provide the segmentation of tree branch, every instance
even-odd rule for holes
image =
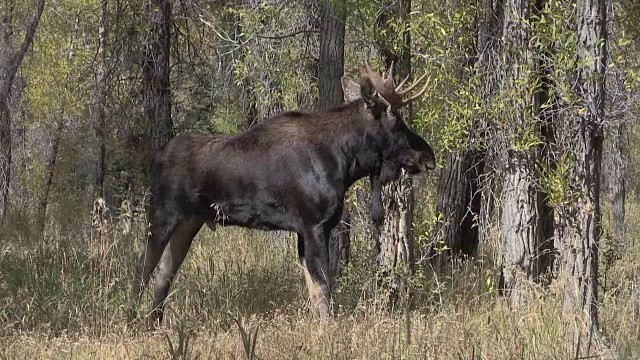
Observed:
[[[26,53],[33,40],[34,35],[40,20],[45,4],[45,0],[40,0],[36,12],[25,34],[24,40],[20,48],[13,58],[10,60],[8,68],[8,77],[0,94],[1,100],[5,100],[8,96],[14,78],[18,68],[23,60]]]
[[[302,29],[292,33],[283,35],[272,36],[260,35],[256,35],[257,38],[265,39],[278,40],[296,36],[297,35],[305,33],[319,33],[320,31],[316,29]]]

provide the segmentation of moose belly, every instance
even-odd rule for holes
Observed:
[[[231,225],[262,230],[278,230],[295,231],[292,220],[283,207],[273,203],[260,203],[244,201],[229,201],[221,203],[214,203],[210,205],[207,224],[210,228],[214,224],[219,224],[223,226]]]

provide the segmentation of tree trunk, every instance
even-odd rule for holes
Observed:
[[[626,245],[626,231],[625,222],[626,212],[625,208],[626,200],[626,174],[625,147],[623,138],[625,131],[625,127],[622,123],[617,126],[613,134],[614,140],[610,155],[611,159],[610,165],[611,169],[609,176],[609,195],[612,206],[612,223],[613,234],[616,244],[621,245]]]
[[[96,62],[95,75],[94,124],[94,130],[97,142],[97,154],[94,184],[95,188],[94,193],[94,197],[99,197],[104,198],[104,188],[106,165],[106,145],[105,141],[106,129],[106,89],[107,85],[106,72],[106,58],[105,51],[107,36],[107,0],[100,0],[100,16],[98,34],[99,41]]]
[[[174,135],[171,113],[170,68],[171,13],[171,0],[149,0],[148,9],[150,18],[146,44],[145,45],[143,70],[145,85],[145,103],[147,139],[147,170],[150,169],[155,152],[169,141]]]
[[[592,338],[583,332],[585,323],[588,331],[598,333],[598,269],[599,243],[601,232],[600,192],[601,160],[603,144],[603,123],[605,119],[604,104],[605,100],[604,77],[606,66],[606,11],[605,0],[577,0],[577,64],[581,64],[576,70],[574,89],[581,100],[574,116],[576,127],[574,150],[576,162],[575,182],[577,189],[577,200],[569,201],[558,209],[559,227],[562,259],[561,272],[565,287],[564,314],[577,318],[570,324],[569,337],[574,349],[580,338],[583,344]]]
[[[341,79],[344,73],[344,54],[345,20],[346,13],[345,0],[320,0],[321,25],[318,70],[319,74],[318,79],[319,95],[318,106],[319,110],[326,110],[343,103],[343,92],[341,84]],[[342,270],[343,263],[348,262],[350,219],[349,210],[344,208],[340,221],[331,234],[329,246],[329,254],[331,286],[335,287]]]
[[[245,100],[245,117],[247,129],[258,123],[258,122],[284,110],[284,105],[280,99],[271,99],[272,94],[281,94],[282,91],[279,85],[273,78],[272,74],[262,66],[263,61],[269,64],[276,62],[273,52],[267,47],[270,46],[263,41],[252,40],[241,52],[240,59],[250,69],[250,74],[241,81],[241,91]],[[266,0],[241,0],[241,6],[249,8],[258,13],[263,12],[262,7]],[[242,27],[239,23],[236,27],[236,39],[243,43],[247,42],[249,37],[242,31]],[[262,94],[255,90],[258,83],[262,83],[265,93]]]
[[[411,223],[413,216],[413,207],[414,201],[412,183],[411,178],[403,175],[401,179],[390,184],[385,190],[385,197],[384,202],[387,214],[382,227],[379,238],[379,250],[378,261],[383,270],[397,270],[407,266],[410,271],[413,271],[414,253],[414,248]]]
[[[478,59],[478,71],[485,86],[484,102],[489,107],[489,103],[495,101],[495,95],[499,92],[500,82],[496,69],[499,63],[503,25],[504,9],[504,0],[481,0],[482,12],[479,22],[477,47]],[[491,169],[494,164],[495,158],[485,149],[481,149],[482,162],[483,172],[479,174],[478,183],[482,183],[480,190],[477,195],[480,199],[478,222],[478,244],[476,250],[476,254],[484,254],[484,246],[491,237],[490,231],[492,227],[493,215],[495,211],[495,195],[496,191],[494,177],[488,174],[492,173]],[[473,121],[477,124],[478,128],[486,127],[494,120],[482,115]],[[480,133],[481,143],[487,143],[487,133]]]
[[[343,103],[343,92],[341,84],[341,78],[344,73],[344,48],[345,26],[345,0],[334,1],[332,0],[320,0],[321,21],[320,28],[320,42],[318,71],[319,71],[318,83],[319,93],[318,106],[320,110],[326,110],[330,108]]]
[[[38,239],[43,239],[46,222],[46,212],[48,205],[48,201],[55,171],[55,167],[58,154],[59,142],[62,131],[64,127],[64,123],[61,118],[57,127],[51,139],[51,147],[47,161],[44,185],[43,191],[41,195],[38,207],[36,221],[37,221],[36,228]]]
[[[403,170],[400,179],[389,184],[383,189],[383,202],[386,209],[386,216],[378,234],[376,233],[378,254],[378,263],[384,275],[390,301],[389,305],[394,305],[406,286],[406,277],[413,272],[414,260],[414,242],[412,230],[412,224],[414,208],[414,193],[412,181]],[[411,0],[389,0],[384,2],[382,10],[377,20],[377,33],[385,35],[378,37],[378,48],[385,61],[386,69],[390,67],[392,61],[396,64],[394,71],[400,79],[404,79],[411,71],[411,61],[410,52],[411,44],[410,33],[407,29],[402,33],[400,39],[395,39],[390,35],[397,32],[390,29],[390,19],[396,17],[402,22],[408,22],[411,5]],[[403,111],[402,117],[411,127],[412,119],[412,107],[410,103]],[[402,47],[399,55],[394,52],[394,42]]]
[[[515,125],[507,135],[509,142],[508,159],[503,190],[503,207],[502,226],[503,240],[500,291],[509,297],[516,308],[521,308],[526,303],[528,290],[532,284],[542,282],[542,276],[550,270],[549,258],[550,242],[553,226],[552,214],[546,203],[546,196],[538,189],[539,175],[535,163],[548,163],[549,152],[548,145],[552,138],[551,115],[543,111],[543,106],[549,102],[547,69],[544,63],[535,61],[534,51],[547,51],[542,49],[530,47],[530,23],[535,17],[530,16],[534,10],[544,8],[543,0],[538,0],[534,6],[527,0],[508,0],[505,4],[503,37],[505,40],[504,57],[506,61],[506,89],[513,97],[511,112],[514,116],[507,121]],[[533,143],[541,140],[548,144],[543,147]],[[532,115],[528,115],[528,107],[533,109]]]
[[[612,233],[615,246],[621,249],[627,246],[626,231],[625,223],[626,211],[625,206],[626,202],[627,170],[628,157],[626,119],[627,113],[625,110],[618,119],[610,119],[610,123],[614,123],[611,130],[611,135],[610,146],[608,150],[608,165],[606,168],[605,180],[608,184],[608,193],[612,208]],[[623,83],[623,79],[616,77],[611,85],[607,84],[607,88],[617,88],[613,93],[618,95],[611,95],[610,103],[615,103],[628,104],[628,98],[626,94],[626,89]]]
[[[478,244],[479,232],[474,220],[474,216],[480,213],[479,178],[483,171],[484,165],[484,153],[477,151],[472,151],[465,149],[452,152],[449,156],[447,166],[441,170],[438,187],[436,206],[436,213],[443,214],[443,219],[437,222],[434,230],[435,238],[442,241],[442,245],[446,245],[451,250],[446,251],[454,256],[459,254],[469,256],[475,255]],[[433,244],[436,249],[441,244]]]
[[[3,223],[6,219],[8,209],[12,159],[11,130],[11,115],[7,99],[0,99],[0,208],[0,213]]]
[[[510,297],[514,306],[519,309],[524,305],[529,284],[536,281],[540,273],[539,248],[542,243],[541,220],[541,199],[536,188],[536,161],[539,152],[536,145],[530,144],[531,140],[523,140],[523,134],[533,134],[539,136],[535,123],[525,109],[533,103],[534,98],[528,84],[534,69],[531,51],[529,47],[530,30],[528,23],[532,20],[530,0],[507,0],[505,4],[503,37],[505,45],[503,50],[506,63],[506,91],[513,96],[510,112],[514,116],[507,121],[513,125],[507,131],[508,160],[503,188],[502,245],[501,292]]]
[[[45,0],[40,0],[34,16],[29,26],[26,31],[24,39],[20,47],[14,50],[12,46],[12,40],[13,32],[8,24],[1,29],[2,32],[0,41],[0,214],[2,221],[6,221],[6,216],[8,209],[11,172],[12,149],[11,144],[11,114],[9,109],[11,90],[16,73],[24,58],[32,42],[42,14],[44,9]]]
[[[536,282],[542,271],[540,261],[539,250],[542,243],[541,212],[542,198],[536,188],[535,151],[510,151],[509,161],[503,191],[502,231],[503,235],[503,262],[501,270],[501,287],[500,291],[510,298],[514,306],[519,309],[526,305],[527,295],[527,290],[530,284]]]

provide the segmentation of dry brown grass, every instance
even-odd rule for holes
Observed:
[[[391,316],[380,314],[364,314],[342,317],[327,324],[301,316],[286,314],[272,314],[269,318],[249,317],[243,321],[242,327],[251,333],[257,328],[256,359],[565,359],[572,358],[572,349],[566,349],[563,343],[564,330],[559,321],[561,314],[553,304],[541,301],[524,313],[514,313],[504,306],[497,304],[482,311],[448,308],[433,314],[414,312],[411,317],[411,342],[405,343],[403,320]],[[52,358],[102,359],[171,358],[171,347],[178,348],[181,338],[179,326],[174,324],[154,333],[130,333],[114,326],[113,334],[98,337],[65,335],[53,337],[40,333],[26,333],[1,339],[3,358],[47,359]],[[187,349],[173,358],[230,359],[246,358],[245,348],[237,326],[224,331],[211,331],[206,324],[191,322],[186,332],[192,334]]]
[[[121,235],[116,224],[102,238],[87,242],[54,236],[45,244],[28,244],[4,241],[0,253],[0,359],[247,359],[254,345],[256,359],[574,359],[576,350],[566,345],[564,338],[566,324],[560,299],[540,293],[523,311],[514,311],[496,295],[494,270],[489,263],[469,262],[458,265],[436,275],[429,273],[416,279],[413,292],[415,305],[410,314],[409,329],[401,314],[380,310],[368,243],[358,238],[354,245],[354,258],[337,298],[339,305],[336,320],[323,324],[305,314],[304,288],[295,254],[295,241],[291,238],[274,239],[264,233],[228,229],[214,233],[204,229],[198,237],[170,295],[169,311],[166,324],[155,333],[127,327],[124,313],[134,258],[140,250],[140,243]],[[617,258],[604,273],[618,280],[603,287],[602,325],[604,334],[623,359],[640,358],[640,335],[638,307],[640,260],[640,246],[636,246],[624,256]],[[601,349],[592,349],[579,356],[603,356]],[[144,228],[140,226],[133,238],[140,238]],[[150,301],[148,297],[143,305],[147,311]]]

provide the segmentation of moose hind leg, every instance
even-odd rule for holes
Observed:
[[[155,291],[152,316],[151,317],[152,325],[157,326],[162,322],[164,315],[164,306],[172,283],[189,250],[192,241],[201,228],[204,222],[202,219],[194,218],[182,222],[177,226],[170,240],[169,244],[165,249],[155,274]]]
[[[310,276],[306,266],[304,258],[305,254],[304,236],[300,232],[297,235],[297,250],[299,263],[302,268],[306,286],[309,293],[309,297],[311,302],[313,297],[314,291],[312,287],[313,283]],[[310,309],[307,307],[307,311]]]
[[[331,317],[330,305],[331,301],[330,280],[328,256],[327,248],[325,243],[324,234],[319,234],[316,236],[308,235],[304,236],[303,245],[303,254],[300,258],[308,291],[311,304],[311,308],[323,321]],[[299,250],[301,245],[299,242]]]

